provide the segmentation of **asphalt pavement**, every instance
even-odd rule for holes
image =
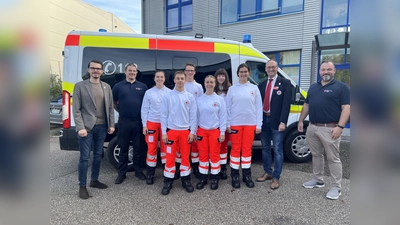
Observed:
[[[133,173],[128,173],[125,181],[119,185],[113,184],[117,175],[116,171],[108,162],[106,155],[102,162],[99,180],[109,185],[109,189],[101,190],[88,187],[88,191],[93,197],[87,200],[83,200],[78,197],[77,167],[79,158],[79,152],[59,150],[58,137],[50,137],[50,224],[165,224],[169,225],[190,224],[350,224],[350,141],[344,138],[341,144],[341,156],[343,163],[344,178],[342,184],[342,194],[339,200],[330,200],[325,197],[332,183],[332,179],[328,175],[325,180],[326,187],[317,189],[306,189],[302,187],[302,183],[312,178],[311,162],[302,164],[296,164],[285,162],[281,178],[281,187],[276,190],[271,190],[269,181],[262,183],[255,182],[255,188],[248,189],[242,181],[240,189],[232,189],[230,178],[219,181],[219,189],[214,191],[210,189],[208,184],[204,189],[188,193],[182,188],[180,180],[175,181],[170,194],[166,196],[161,195],[162,184],[162,174],[161,167],[157,167],[154,185],[146,185],[145,181],[137,179]],[[253,155],[252,174],[254,180],[263,173],[260,151],[254,151]],[[192,174],[192,184],[196,185],[197,181]]]

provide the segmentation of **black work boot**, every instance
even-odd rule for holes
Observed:
[[[162,195],[167,195],[169,194],[171,189],[172,189],[172,185],[174,180],[175,179],[169,178],[164,177],[164,185],[162,189]]]
[[[180,163],[176,163],[176,168],[174,176],[175,181],[176,180],[180,178],[180,166],[181,164]]]
[[[223,180],[227,179],[227,175],[226,171],[227,173],[227,168],[226,164],[221,164],[220,178]]]
[[[199,178],[199,181],[196,186],[197,189],[203,189],[206,184],[207,184],[208,176],[205,174],[200,174],[201,178],[200,180]]]
[[[251,168],[247,168],[249,169],[242,169],[243,177],[243,182],[245,182],[247,187],[249,188],[253,188],[254,186],[254,182],[252,181],[251,174]]]
[[[191,167],[193,171],[193,173],[197,179],[201,179],[201,173],[199,171],[199,163],[197,162],[195,163],[191,163]]]
[[[182,183],[182,187],[185,188],[186,191],[189,192],[189,193],[194,191],[194,188],[191,183],[190,176],[190,175],[186,176],[182,176],[181,179]]]
[[[152,185],[154,183],[154,179],[155,167],[153,167],[147,166],[146,177],[146,184],[148,185]]]
[[[239,171],[240,170],[231,168],[231,173],[232,183],[232,187],[235,188],[240,188],[239,175]]]
[[[215,190],[219,188],[218,187],[219,175],[218,174],[216,175],[211,175],[211,183],[210,188],[211,190]]]

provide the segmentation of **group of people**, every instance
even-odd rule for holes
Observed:
[[[264,173],[256,179],[257,183],[271,180],[270,189],[279,189],[283,162],[283,135],[287,125],[292,96],[292,87],[289,80],[278,76],[278,63],[272,59],[268,61],[265,68],[268,78],[257,86],[249,82],[250,68],[244,62],[237,67],[238,84],[231,85],[227,71],[222,68],[217,70],[214,75],[207,75],[204,80],[205,93],[201,85],[195,81],[196,65],[187,62],[183,71],[176,71],[173,76],[175,86],[172,91],[164,85],[166,78],[163,71],[157,70],[154,76],[155,86],[149,89],[145,84],[136,80],[137,70],[136,64],[127,64],[125,68],[126,79],[116,84],[112,90],[109,85],[101,81],[102,63],[93,59],[88,66],[90,78],[75,84],[73,108],[81,155],[79,163],[79,197],[85,199],[90,197],[86,187],[87,173],[91,144],[93,143],[93,160],[90,187],[103,189],[108,187],[98,180],[103,143],[107,132],[111,134],[115,131],[113,108],[119,113],[118,128],[118,144],[120,148],[118,175],[114,184],[120,184],[125,180],[128,167],[128,159],[129,143],[133,143],[133,164],[136,177],[150,185],[154,184],[154,176],[157,163],[157,151],[159,146],[163,168],[164,184],[161,192],[164,196],[169,194],[175,179],[181,179],[182,187],[188,192],[194,191],[190,176],[192,171],[198,180],[195,188],[203,189],[210,180],[210,189],[217,190],[219,179],[227,179],[228,142],[231,141],[231,151],[229,156],[232,188],[240,188],[239,169],[242,168],[242,180],[249,189],[254,187],[251,174],[252,146],[255,134],[260,134],[262,145],[262,153]],[[313,139],[310,145],[314,160],[319,160],[313,165],[314,179],[302,185],[307,188],[323,187],[323,148],[326,152],[332,174],[335,180],[335,189],[340,195],[341,167],[338,149],[341,130],[346,123],[350,112],[347,96],[336,91],[346,92],[340,82],[333,79],[334,71],[325,68],[335,69],[332,62],[323,62],[320,71],[322,79],[319,83],[322,87],[328,86],[334,90],[335,96],[322,97],[320,87],[311,86],[299,120],[298,130],[303,132],[303,122],[310,111],[310,126],[317,126],[311,135],[307,129],[307,138]],[[146,159],[147,168],[145,175],[140,164],[140,146],[139,137],[143,132],[148,148]],[[334,122],[331,139],[319,137],[319,126],[329,127]],[[329,100],[322,105],[329,108],[328,115],[320,116],[319,111],[325,98]],[[271,139],[273,143],[273,158],[271,152]]]

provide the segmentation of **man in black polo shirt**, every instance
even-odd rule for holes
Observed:
[[[303,184],[304,188],[317,188],[326,186],[323,181],[324,171],[324,151],[325,151],[331,175],[334,180],[333,186],[327,194],[326,197],[330,199],[338,199],[341,194],[342,166],[339,154],[339,147],[342,131],[350,116],[350,89],[345,83],[335,80],[334,77],[336,70],[333,62],[327,61],[323,61],[320,66],[320,71],[321,81],[314,84],[309,88],[307,97],[302,110],[298,124],[298,130],[303,133],[303,122],[308,114],[310,123],[306,132],[306,138],[311,150],[313,166],[313,179]]]
[[[118,144],[120,148],[118,171],[118,176],[114,183],[118,184],[122,183],[126,176],[128,168],[128,156],[130,140],[133,144],[133,165],[135,172],[135,176],[144,181],[146,178],[142,171],[140,164],[141,154],[140,145],[140,141],[139,139],[142,131],[141,114],[140,115],[142,101],[145,93],[148,88],[145,84],[136,80],[137,70],[136,64],[131,63],[126,65],[125,70],[126,79],[116,84],[113,88],[113,92],[114,108],[119,112],[118,129]]]

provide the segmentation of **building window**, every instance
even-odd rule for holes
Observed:
[[[321,34],[326,34],[338,32],[343,32],[350,31],[350,23],[349,18],[350,8],[350,0],[323,0],[322,6],[321,27]]]
[[[278,67],[284,71],[290,78],[298,84],[299,84],[300,71],[301,63],[301,52],[300,50],[296,50],[294,51],[272,52],[265,52],[264,54],[270,59],[277,61],[278,65]]]
[[[221,16],[220,18],[221,24],[261,18],[278,15],[295,12],[302,11],[304,10],[304,0],[221,0]]]
[[[179,31],[188,30],[192,29],[192,0],[167,0],[166,3],[166,33],[174,32]]]

